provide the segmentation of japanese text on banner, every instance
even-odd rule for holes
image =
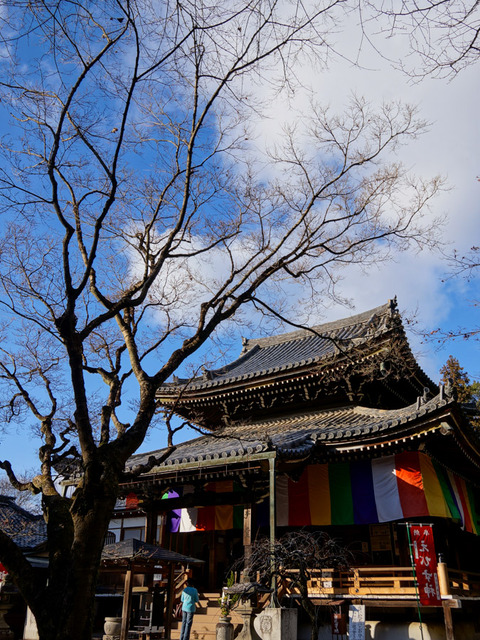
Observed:
[[[419,594],[420,604],[426,606],[442,606],[438,580],[437,569],[437,565],[433,535],[432,526],[409,525],[412,544],[412,550]]]

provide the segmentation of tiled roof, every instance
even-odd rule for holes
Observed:
[[[31,514],[17,505],[12,497],[0,495],[0,529],[12,538],[15,543],[22,549],[32,549],[42,543],[46,540],[46,525],[42,517]]]
[[[240,357],[233,362],[217,370],[205,370],[203,376],[189,381],[176,378],[174,382],[163,386],[160,392],[172,391],[180,385],[188,384],[187,390],[210,388],[237,381],[313,364],[338,354],[340,349],[347,351],[353,347],[357,347],[371,339],[391,330],[395,323],[401,324],[395,301],[389,301],[389,303],[351,317],[313,327],[271,337],[243,341],[243,349]]]
[[[233,461],[234,457],[276,450],[280,456],[291,458],[301,457],[313,452],[314,448],[328,445],[352,447],[373,442],[405,437],[410,437],[419,421],[426,421],[431,416],[447,407],[452,401],[444,398],[439,395],[424,404],[417,403],[401,409],[391,410],[381,410],[357,406],[351,406],[321,410],[240,424],[226,428],[218,434],[206,435],[178,445],[177,449],[157,469],[159,471],[172,465],[191,462],[200,462],[225,458]],[[130,469],[146,463],[150,456],[160,455],[161,451],[134,455],[127,464]]]
[[[154,564],[160,562],[179,564],[198,563],[203,563],[203,561],[198,559],[175,552],[156,545],[146,543],[137,539],[131,539],[105,545],[103,549],[101,558],[104,563],[122,561],[129,561],[142,562],[148,564]]]

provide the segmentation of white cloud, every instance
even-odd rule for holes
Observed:
[[[407,103],[418,105],[420,117],[430,123],[428,132],[401,149],[399,158],[416,174],[427,177],[439,174],[446,177],[450,189],[434,199],[430,215],[447,215],[443,238],[449,249],[455,247],[462,252],[480,241],[480,183],[476,178],[480,173],[478,150],[480,146],[480,128],[478,120],[478,105],[480,101],[480,86],[477,66],[470,66],[450,81],[430,78],[414,83],[403,73],[395,69],[367,45],[359,58],[361,68],[341,59],[332,62],[328,70],[319,72],[305,67],[300,73],[303,82],[314,91],[317,98],[340,110],[352,93],[364,96],[375,105],[385,100],[401,100]],[[415,252],[410,251],[395,256],[395,261],[370,268],[367,274],[355,267],[347,271],[339,288],[340,293],[352,301],[357,312],[376,306],[396,294],[401,308],[408,316],[416,313],[419,321],[428,329],[451,328],[463,323],[476,322],[471,307],[472,289],[461,279],[442,281],[448,268],[440,253]],[[421,361],[432,377],[438,379],[438,368],[450,353],[458,353],[463,365],[475,375],[479,376],[478,345],[474,342],[462,345],[450,343],[438,351],[430,344],[421,344],[420,338],[411,334],[413,349],[422,351]],[[281,132],[281,121],[289,116],[287,103],[272,103],[271,118],[258,129],[258,144],[268,144]],[[401,59],[405,53],[404,44],[395,38],[383,43],[392,59]],[[296,109],[308,115],[308,93],[298,91],[293,99]],[[359,43],[353,36],[355,29],[351,27],[349,36],[338,44],[341,49],[349,40],[350,58],[355,58]],[[327,320],[346,315],[344,307],[334,306],[327,312]]]

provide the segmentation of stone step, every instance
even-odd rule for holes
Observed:
[[[190,640],[215,640],[216,636],[216,624],[210,627],[205,626],[205,627],[195,625],[195,619],[191,631]],[[170,640],[179,640],[181,629],[179,625],[178,629],[171,629]],[[242,627],[238,624],[238,630]],[[233,626],[237,629],[237,624]]]
[[[200,602],[201,608],[198,609],[193,619],[192,627],[190,636],[191,640],[215,640],[216,636],[216,626],[220,617],[220,605],[218,601],[219,597],[219,593],[200,593]],[[173,621],[170,637],[170,640],[179,640],[181,628],[181,621]],[[239,628],[242,624],[242,618],[235,610],[231,612],[231,620],[235,627]]]
[[[194,617],[194,624],[197,620],[199,624],[206,624],[217,623],[220,617],[220,613],[218,609],[210,609],[206,610],[197,610],[197,611]],[[241,623],[242,619],[235,611],[232,611],[230,615],[232,623]],[[172,622],[172,626],[176,625],[181,626],[181,620],[176,620]]]

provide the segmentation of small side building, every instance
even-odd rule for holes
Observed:
[[[17,505],[13,497],[0,495],[0,529],[9,535],[22,550],[34,567],[39,571],[46,572],[48,560],[43,554],[42,550],[46,539],[46,525],[42,516],[33,514]],[[37,637],[35,624],[32,615],[28,616],[26,604],[16,588],[8,579],[8,574],[0,563],[0,638],[7,640],[18,640],[22,638]],[[26,619],[33,627],[33,636],[25,635],[26,631],[25,627]]]

